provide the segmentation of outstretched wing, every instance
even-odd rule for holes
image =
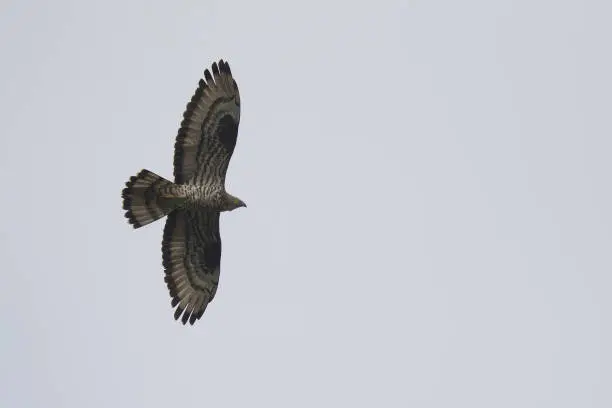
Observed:
[[[171,305],[176,308],[174,316],[177,321],[182,314],[182,323],[192,323],[201,318],[209,302],[213,301],[218,285],[220,272],[221,242],[219,231],[219,212],[213,212],[201,210],[183,210],[179,209],[170,213],[166,222],[162,246],[163,264],[165,271],[165,280],[172,298]]]
[[[174,168],[175,184],[217,184],[224,185],[227,168],[235,147],[240,117],[240,100],[238,87],[232,76],[228,63],[221,60],[212,64],[212,74],[207,68],[204,73],[204,79],[200,79],[198,88],[187,106],[175,144]]]

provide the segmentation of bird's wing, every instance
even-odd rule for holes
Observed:
[[[212,64],[212,74],[207,68],[204,73],[204,79],[200,79],[198,88],[187,106],[175,144],[174,168],[175,184],[219,184],[224,185],[225,177],[229,162],[235,147],[240,117],[240,100],[238,87],[232,76],[228,63],[221,60]]]
[[[188,210],[178,209],[169,214],[165,227],[162,248],[165,279],[172,299],[171,303],[176,309],[174,316],[177,321],[181,317],[184,325],[188,320],[191,325],[202,316],[209,302],[213,301],[218,285],[220,272],[221,242],[219,230],[219,212],[213,212],[201,210]]]

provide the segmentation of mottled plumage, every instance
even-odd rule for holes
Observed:
[[[176,307],[174,318],[192,324],[202,316],[207,306],[214,298],[219,282],[221,251],[221,240],[219,232],[219,213],[246,206],[243,202],[225,191],[225,176],[236,143],[240,114],[240,99],[238,89],[227,62],[212,63],[212,73],[206,69],[197,89],[187,107],[176,139],[174,159],[174,183],[144,169],[135,176],[131,177],[122,193],[124,209],[129,222],[135,228],[139,228],[167,215],[162,244],[163,265],[165,270],[165,280],[170,293],[172,307]]]

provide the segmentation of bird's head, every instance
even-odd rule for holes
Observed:
[[[247,205],[241,200],[237,197],[228,194],[227,193],[225,206],[227,211],[231,211],[241,207],[247,207]]]

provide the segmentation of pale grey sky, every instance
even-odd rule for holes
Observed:
[[[4,284],[0,285],[0,404],[4,407],[384,407],[548,408],[612,406],[611,300],[612,195],[610,191],[612,108],[610,1],[379,1],[375,2],[143,1],[3,1],[0,15],[1,209],[5,219],[0,229]],[[182,114],[204,69],[219,58],[228,59],[240,87],[243,109],[238,142],[228,175],[228,190],[248,202],[248,208],[222,216],[223,255],[220,289],[203,318],[192,328],[174,322],[161,264],[162,221],[134,232],[123,217],[120,194],[125,181],[143,167],[171,178],[174,140]]]

